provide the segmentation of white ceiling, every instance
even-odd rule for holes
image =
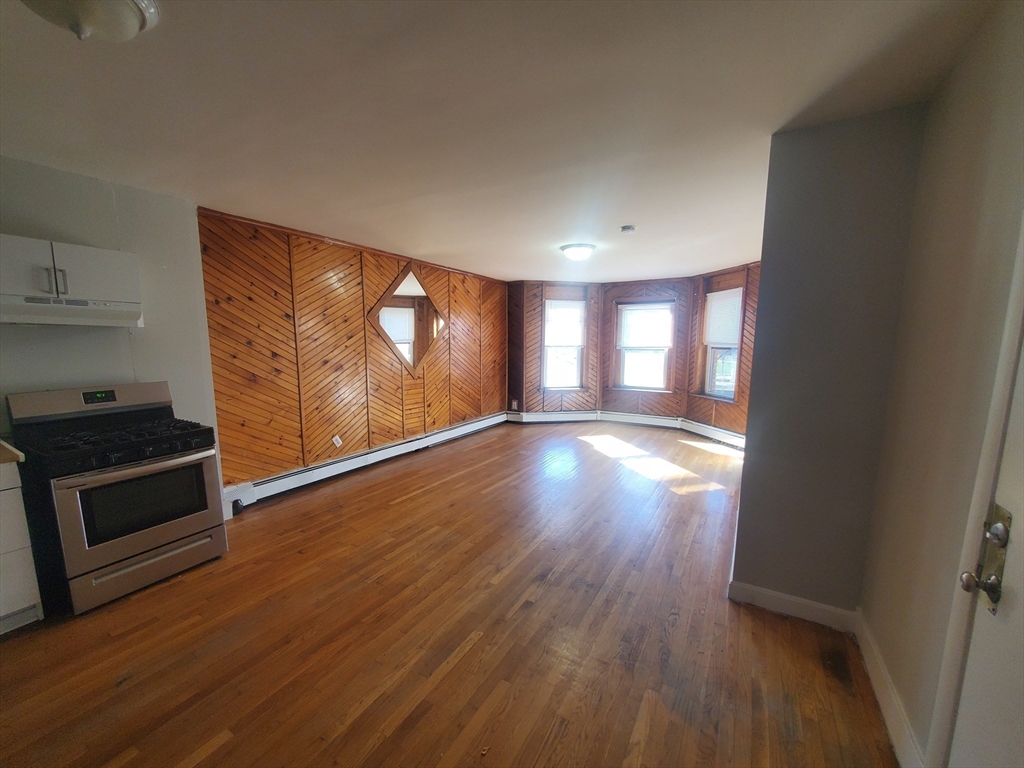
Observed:
[[[780,129],[920,100],[936,87],[966,37],[991,7],[983,2],[509,2],[229,2],[162,0],[160,25],[124,45],[82,41],[35,16],[21,2],[0,1],[0,154],[191,200],[197,204],[497,277],[605,281],[695,274],[759,259],[770,135]],[[593,242],[599,249],[588,262],[568,262],[557,249],[568,242]],[[624,223],[637,226],[633,236],[618,233]]]

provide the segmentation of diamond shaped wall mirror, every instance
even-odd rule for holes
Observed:
[[[370,311],[369,319],[408,370],[415,376],[420,363],[435,340],[442,333],[446,321],[424,288],[417,276],[418,271],[412,263],[405,267],[380,300]]]

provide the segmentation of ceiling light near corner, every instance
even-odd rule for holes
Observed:
[[[140,32],[155,26],[159,20],[159,12],[155,0],[23,0],[24,4],[39,16],[56,25],[71,30],[80,39],[96,39],[112,42],[125,42],[133,38]]]
[[[596,245],[588,244],[575,243],[577,244],[569,244],[561,246],[561,250],[567,258],[576,261],[584,260],[590,257],[596,248]]]

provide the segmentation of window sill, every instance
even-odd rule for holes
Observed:
[[[710,395],[702,393],[689,392],[687,396],[711,400],[718,402],[732,404],[737,404],[735,398],[731,399],[726,397]]]
[[[541,387],[538,391],[545,392],[576,392],[589,391],[589,387]]]

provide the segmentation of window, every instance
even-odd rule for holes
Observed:
[[[674,310],[674,303],[652,303],[618,304],[617,343],[620,361],[619,386],[629,388],[664,390],[669,386],[669,366],[672,346]]]
[[[543,378],[544,388],[581,388],[584,338],[585,310],[585,301],[545,300]]]
[[[705,304],[704,341],[706,348],[705,394],[734,400],[737,376],[738,350],[742,326],[743,292],[741,287],[707,294]]]
[[[413,345],[415,337],[415,309],[411,307],[394,307],[384,306],[379,313],[379,321],[382,327],[394,343],[398,350],[409,362],[413,362]]]

